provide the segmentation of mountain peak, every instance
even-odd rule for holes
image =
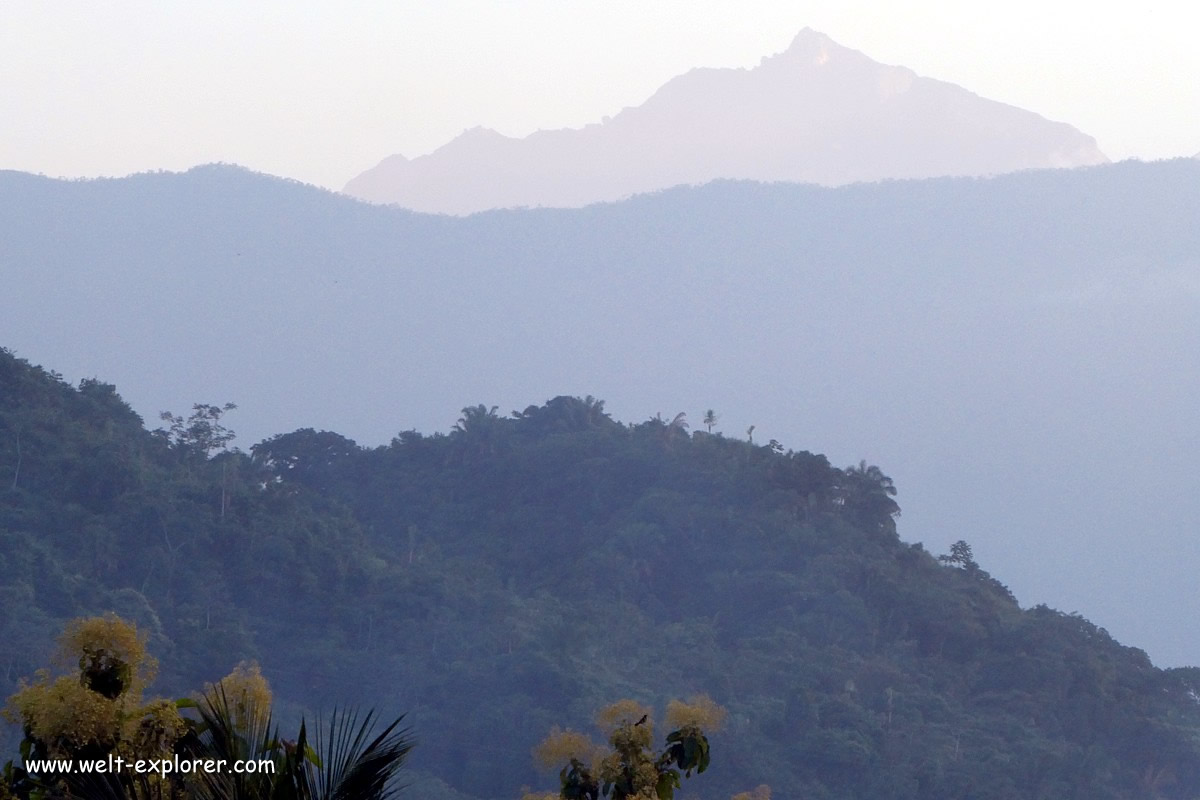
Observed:
[[[785,50],[772,56],[764,57],[760,66],[773,62],[789,65],[820,67],[828,63],[831,59],[843,56],[854,56],[866,61],[870,60],[858,52],[844,47],[825,34],[806,26],[793,39]]]
[[[818,48],[833,47],[842,48],[835,41],[825,34],[809,27],[805,27],[798,32],[784,52],[789,53],[796,51],[807,51]]]
[[[805,26],[784,51],[765,58],[753,69],[694,69],[667,82],[640,106],[628,108],[601,124],[511,138],[482,127],[470,129],[435,152],[406,163],[388,162],[351,180],[344,191],[367,201],[399,204],[416,210],[460,214],[500,207],[531,206],[580,206],[674,186],[723,179],[807,182],[833,186],[856,182],[958,175],[983,176],[1034,168],[1069,167],[1108,162],[1094,140],[1067,124],[1049,121],[1034,113],[976,96],[962,87],[918,76],[907,68],[881,64]]]
[[[458,138],[477,139],[483,140],[490,139],[498,139],[507,138],[502,134],[490,128],[480,125],[462,131]]]
[[[796,35],[793,39],[788,49],[804,46],[808,44],[836,44],[830,37],[825,34],[805,25]]]

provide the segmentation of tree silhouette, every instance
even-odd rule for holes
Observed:
[[[230,402],[222,406],[207,404],[195,404],[191,415],[186,419],[165,411],[160,414],[160,419],[171,424],[168,429],[158,428],[155,433],[168,441],[172,448],[178,450],[191,457],[203,459],[209,458],[214,452],[224,450],[237,435],[232,430],[223,425],[221,421],[224,414],[237,408],[235,404]]]

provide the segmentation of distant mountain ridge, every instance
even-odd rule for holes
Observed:
[[[411,160],[395,154],[348,182],[344,192],[375,203],[394,203],[419,211],[462,214],[493,208],[529,206],[576,207],[682,184],[698,184],[721,178],[804,182],[832,186],[885,179],[993,175],[1033,168],[1083,166],[1109,162],[1093,138],[1064,123],[1050,121],[1034,113],[980,97],[956,85],[920,76],[905,67],[883,65],[806,27],[784,52],[766,58],[755,69],[696,68],[667,82],[646,102],[583,128],[539,131],[519,140],[480,126],[467,131],[431,154]]]
[[[520,409],[558,393],[605,395],[612,413],[631,420],[686,410],[693,425],[712,407],[726,435],[811,444],[837,463],[878,462],[906,489],[901,535],[941,551],[962,537],[1021,597],[1087,613],[1164,664],[1200,664],[1200,641],[1180,634],[1178,620],[1200,617],[1194,566],[1200,559],[1194,512],[1200,371],[1187,368],[1200,348],[1200,161],[1181,160],[1024,172],[988,179],[954,178],[823,187],[720,181],[577,210],[497,211],[464,218],[419,214],[229,167],[75,182],[0,171],[0,274],[5,279],[0,344],[59,369],[73,381],[97,375],[116,383],[146,421],[202,403],[238,403],[230,421],[244,447],[273,432],[306,427],[331,429],[375,446],[408,429],[447,430],[465,403]]]

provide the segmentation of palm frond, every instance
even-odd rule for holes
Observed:
[[[227,768],[210,772],[205,771],[198,773],[195,788],[197,800],[291,800],[287,794],[279,794],[276,790],[289,783],[297,783],[281,773],[287,765],[287,759],[280,756],[280,746],[277,728],[273,724],[269,708],[263,709],[242,702],[237,708],[231,703],[222,685],[218,684],[195,705],[200,721],[182,744],[184,752],[191,757],[224,761]],[[254,773],[236,772],[228,768],[238,761],[247,761],[271,760],[277,763],[274,775],[264,771]]]
[[[403,787],[394,780],[414,745],[410,730],[400,726],[404,716],[399,717],[377,734],[373,735],[376,722],[374,712],[369,712],[360,720],[358,713],[350,710],[335,711],[329,723],[327,737],[322,726],[318,731],[315,747],[321,761],[318,768],[309,770],[309,800],[390,800],[397,797]]]

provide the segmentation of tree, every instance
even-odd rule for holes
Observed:
[[[704,772],[710,764],[708,733],[720,726],[726,711],[704,695],[686,703],[672,700],[667,706],[666,718],[673,731],[666,736],[664,748],[656,753],[653,748],[654,723],[649,709],[632,700],[622,700],[602,710],[597,716],[596,723],[607,736],[607,748],[595,744],[587,736],[573,731],[556,729],[534,751],[535,758],[545,767],[554,767],[566,760],[559,773],[560,789],[557,795],[526,794],[525,800],[554,797],[564,800],[670,800],[681,785],[681,778]]]
[[[851,466],[842,471],[843,477],[836,500],[848,510],[855,513],[863,523],[895,533],[894,517],[900,515],[900,507],[893,499],[897,493],[894,483],[878,466],[868,465],[864,459],[856,466]]]
[[[376,734],[374,712],[361,717],[349,709],[334,713],[327,726],[318,725],[316,739],[310,744],[306,722],[302,720],[296,740],[282,740],[270,716],[270,689],[255,668],[242,666],[218,685],[209,688],[195,705],[201,722],[192,728],[181,749],[192,758],[223,759],[229,763],[267,759],[276,768],[246,774],[227,770],[200,773],[187,800],[391,800],[401,791],[394,780],[413,746],[408,730],[400,728],[400,717]]]
[[[328,489],[332,487],[341,470],[360,450],[354,441],[335,433],[305,428],[286,434],[277,435],[250,448],[255,461],[267,467],[277,477],[296,482],[315,489]]]
[[[470,406],[462,408],[462,415],[456,423],[453,430],[459,434],[470,434],[481,430],[490,430],[499,419],[497,415],[497,406],[486,407],[483,403],[475,406]]]
[[[949,554],[938,556],[938,560],[942,563],[963,569],[970,573],[979,572],[979,566],[973,558],[971,546],[965,541],[959,540],[952,544]]]
[[[172,448],[178,450],[191,457],[207,459],[216,451],[225,450],[227,446],[236,436],[234,432],[222,424],[221,419],[224,414],[237,408],[234,403],[227,403],[223,406],[204,404],[195,404],[191,415],[186,419],[165,411],[160,414],[160,419],[171,424],[168,429],[158,428],[155,433],[168,441]]]
[[[520,428],[525,431],[543,434],[574,432],[614,426],[612,419],[604,410],[604,401],[589,395],[583,398],[564,396],[558,396],[550,400],[542,407],[530,405],[523,411],[513,411],[511,417],[521,423]]]
[[[708,432],[711,433],[712,428],[718,421],[718,417],[713,409],[708,409],[705,413],[702,422],[706,427]]]
[[[23,800],[78,798],[101,800],[391,800],[401,791],[395,780],[414,743],[408,730],[400,727],[401,716],[376,733],[374,713],[336,712],[310,745],[304,720],[294,741],[282,739],[271,717],[271,690],[256,665],[244,663],[194,699],[141,701],[141,692],[152,677],[157,663],[146,653],[145,640],[134,625],[111,615],[77,620],[69,625],[60,642],[62,660],[77,664],[78,672],[53,679],[46,670],[12,697],[8,715],[23,726],[22,764],[7,763],[0,786],[0,798]],[[113,755],[128,762],[157,759],[269,763],[272,767],[246,772],[229,769],[147,773],[126,769],[110,772],[35,772],[32,764],[44,759],[103,760]],[[179,711],[190,710],[196,717],[184,717]]]
[[[68,625],[59,642],[59,661],[77,665],[77,672],[53,678],[48,670],[42,670],[32,684],[25,684],[11,699],[6,716],[22,725],[25,737],[21,747],[23,766],[10,763],[6,768],[10,792],[18,798],[34,798],[64,792],[78,776],[58,773],[38,774],[26,770],[30,762],[45,759],[99,759],[111,754],[134,759],[170,757],[173,746],[186,728],[173,703],[158,699],[143,704],[140,695],[155,673],[157,663],[146,653],[145,638],[134,625],[111,615],[76,620]]]

